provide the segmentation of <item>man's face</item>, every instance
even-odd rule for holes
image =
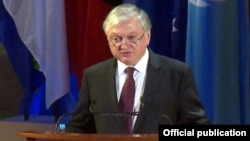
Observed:
[[[150,39],[150,32],[145,32],[138,19],[134,17],[135,18],[130,18],[126,20],[124,20],[120,22],[111,28],[107,33],[107,38],[109,42],[110,49],[113,56],[122,62],[127,65],[135,65],[140,59],[144,54],[149,43]]]

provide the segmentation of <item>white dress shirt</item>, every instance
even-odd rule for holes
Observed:
[[[138,112],[141,104],[141,98],[143,95],[145,82],[146,76],[146,71],[149,57],[148,48],[143,56],[135,66],[131,66],[135,68],[135,70],[133,76],[134,76],[136,92],[135,91],[134,106],[133,111],[136,112]],[[116,86],[117,94],[118,102],[120,98],[123,85],[125,82],[126,77],[126,73],[124,71],[128,66],[118,60],[118,62],[117,60],[118,66],[116,72]],[[135,116],[133,122],[133,126],[137,117]]]

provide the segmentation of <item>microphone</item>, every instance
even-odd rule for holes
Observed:
[[[165,119],[170,125],[173,125],[173,122],[170,117],[164,114],[156,113],[150,113],[152,114],[147,113],[135,112],[96,112],[91,108],[93,107],[89,107],[89,112],[90,110],[91,114],[95,115],[106,116],[137,116],[152,117],[156,117],[160,118],[161,117]],[[140,109],[143,108],[144,108],[143,96],[142,98],[141,96],[141,104]]]
[[[96,112],[91,108],[93,107],[89,107],[89,109],[90,113],[94,115],[107,116],[132,116],[139,115],[139,112]]]
[[[142,95],[140,98],[140,109],[139,107],[140,111],[144,106],[144,97]]]
[[[144,100],[143,95],[140,99],[141,103],[140,104],[140,111],[138,112],[97,112],[93,110],[91,106],[89,108],[89,112],[87,113],[79,113],[77,114],[92,115],[109,116],[136,116],[151,117],[156,118],[154,117],[166,119],[168,124],[173,125],[173,122],[170,117],[164,114],[156,113],[150,113],[146,112],[144,113],[140,112],[142,108],[145,108]],[[71,116],[77,113],[66,113],[62,115],[58,118],[58,119],[56,123],[56,132],[64,132],[66,127],[66,123],[63,123],[63,121],[68,122],[70,117]]]
[[[62,115],[58,118],[58,119],[55,126],[57,126],[55,128],[57,133],[58,132],[64,132],[66,127],[66,123],[63,122],[63,120],[66,120],[66,122],[70,119],[66,117],[69,117],[75,113],[66,113]]]
[[[97,112],[93,111],[92,107],[89,107],[89,112],[87,113],[66,113],[60,116],[57,121],[56,124],[56,132],[64,132],[66,127],[66,123],[70,120],[70,116],[74,115],[75,114],[91,115],[107,116],[132,116],[139,115],[139,113],[137,112],[127,112],[123,113],[119,112]]]
[[[149,114],[147,113],[143,115],[151,116],[155,116],[162,117],[167,120],[170,125],[173,125],[174,124],[172,119],[167,115],[159,113],[153,113]],[[145,107],[145,103],[144,96],[141,96],[140,99],[140,111],[143,109],[147,109]]]

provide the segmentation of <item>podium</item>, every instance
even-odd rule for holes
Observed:
[[[33,130],[29,131],[23,131],[18,133],[19,136],[27,139],[25,140],[27,141],[158,141],[158,134],[94,134],[74,133],[57,132],[45,131],[38,131]]]

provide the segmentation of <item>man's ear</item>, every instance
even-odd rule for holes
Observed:
[[[151,32],[149,31],[147,31],[145,35],[147,40],[148,40],[147,43],[149,45],[151,37]]]

